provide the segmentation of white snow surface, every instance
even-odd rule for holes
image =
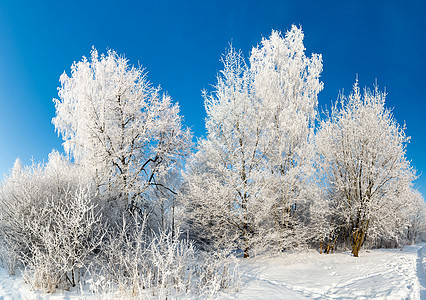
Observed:
[[[287,253],[277,256],[271,256],[261,255],[256,258],[240,259],[241,283],[239,292],[221,293],[220,299],[365,299],[426,299],[426,277],[425,273],[426,259],[426,243],[396,249],[383,249],[362,251],[357,259],[347,252],[326,255],[313,251]],[[105,295],[101,296],[82,294],[78,291],[60,292],[53,295],[31,290],[23,281],[20,276],[8,276],[5,269],[0,269],[0,300],[36,299],[40,300],[85,299],[104,299]],[[187,298],[195,298],[189,294]]]
[[[383,249],[362,251],[359,258],[351,256],[350,252],[338,253],[326,255],[317,252],[295,253],[284,256],[269,258],[259,257],[241,263],[242,280],[241,293],[228,298],[247,299],[426,299],[426,278],[425,274],[426,258],[426,243],[399,249]]]

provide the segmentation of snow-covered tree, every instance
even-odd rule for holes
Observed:
[[[406,216],[407,216],[408,220],[403,228],[403,234],[405,234],[403,242],[407,244],[412,244],[421,242],[425,241],[426,233],[426,205],[423,197],[420,192],[412,188],[409,192],[404,194],[407,200],[405,205],[403,209]]]
[[[406,157],[406,144],[409,140],[404,131],[405,127],[401,127],[394,118],[390,110],[385,107],[385,93],[379,91],[377,87],[372,91],[365,89],[362,94],[356,81],[352,93],[347,97],[343,96],[332,109],[327,119],[322,122],[317,138],[318,149],[324,160],[328,182],[329,193],[335,203],[336,212],[348,231],[353,255],[357,256],[366,236],[373,240],[380,237],[395,238],[403,227],[404,215],[403,208],[410,205],[411,197],[404,197],[411,191],[412,181],[416,178],[415,173]]]
[[[207,137],[199,141],[198,152],[189,166],[187,176],[188,199],[192,201],[190,208],[197,217],[195,222],[210,239],[218,241],[234,241],[244,252],[244,257],[248,256],[249,249],[255,244],[263,243],[282,249],[295,244],[296,229],[302,218],[302,212],[313,198],[312,193],[317,190],[314,186],[311,190],[308,182],[315,184],[310,177],[312,170],[312,154],[313,148],[310,141],[317,112],[317,94],[323,88],[319,78],[322,69],[321,56],[313,54],[312,58],[306,58],[302,30],[294,25],[284,38],[279,32],[273,31],[269,39],[263,39],[261,45],[253,49],[250,59],[250,66],[246,65],[241,53],[231,49],[223,59],[224,67],[219,76],[213,93],[205,96]]]
[[[316,184],[313,180],[314,147],[310,140],[313,136],[318,104],[317,94],[322,90],[323,86],[319,79],[322,71],[322,56],[314,53],[310,58],[305,55],[305,48],[303,43],[304,35],[302,29],[293,25],[284,37],[278,31],[273,31],[268,39],[264,38],[259,46],[255,47],[252,51],[250,59],[250,66],[254,79],[254,88],[256,97],[261,103],[261,108],[265,116],[264,140],[266,144],[264,153],[267,163],[263,175],[267,183],[265,205],[269,207],[267,219],[273,219],[273,238],[280,248],[285,248],[297,244],[305,230],[299,228],[310,204],[313,200],[318,198]]]
[[[259,173],[262,165],[263,152],[261,142],[263,128],[261,112],[252,87],[253,80],[250,72],[243,58],[241,53],[232,48],[223,58],[224,68],[218,77],[218,81],[212,94],[205,96],[207,138],[199,141],[198,151],[189,165],[189,171],[186,175],[187,185],[187,202],[193,214],[193,226],[197,227],[205,239],[212,240],[218,245],[225,245],[229,246],[235,243],[237,247],[244,250],[244,256],[248,258],[250,245],[250,238],[254,230],[253,226],[255,210],[253,206],[261,190],[263,183]]]
[[[160,93],[160,88],[153,87],[147,79],[146,74],[141,67],[130,66],[127,59],[110,50],[105,54],[99,55],[94,48],[89,59],[85,58],[71,66],[71,77],[64,73],[60,78],[59,99],[54,99],[56,107],[56,116],[52,121],[57,131],[64,139],[63,145],[66,152],[73,158],[75,163],[84,166],[96,179],[100,192],[117,193],[127,201],[131,209],[144,209],[149,203],[148,194],[151,188],[163,189],[175,193],[161,180],[168,173],[175,170],[189,150],[191,142],[191,134],[182,124],[182,118],[179,114],[179,105],[173,104],[169,95]]]

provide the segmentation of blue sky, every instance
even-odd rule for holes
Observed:
[[[61,149],[61,141],[55,133],[51,120],[55,113],[52,98],[56,97],[60,73],[69,72],[72,63],[88,55],[93,45],[101,52],[112,49],[125,54],[132,64],[142,64],[147,70],[150,81],[166,90],[180,106],[186,122],[198,138],[204,134],[204,111],[201,89],[209,89],[221,67],[219,60],[230,42],[248,56],[250,49],[270,34],[272,29],[286,31],[292,24],[301,25],[305,34],[305,44],[308,54],[314,52],[323,54],[324,70],[322,74],[324,89],[319,96],[320,106],[329,105],[342,89],[349,92],[357,74],[361,85],[372,87],[375,81],[388,92],[387,105],[394,108],[394,114],[398,122],[407,124],[407,132],[412,138],[406,154],[420,174],[426,170],[426,114],[426,94],[423,90],[426,82],[426,4],[422,1],[242,1],[39,1],[2,0],[0,4],[0,175],[8,171],[18,156],[25,163],[45,160],[53,148]],[[426,192],[426,173],[415,183],[422,193]]]

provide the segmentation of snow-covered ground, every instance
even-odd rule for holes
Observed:
[[[349,252],[326,255],[315,252],[294,253],[271,257],[263,256],[241,260],[241,284],[240,293],[222,294],[220,298],[229,299],[349,299],[426,299],[426,277],[425,273],[426,259],[426,243],[407,247],[402,250],[399,249],[362,251],[359,258],[352,257]],[[68,292],[52,295],[48,295],[32,291],[24,284],[19,276],[9,277],[4,269],[0,269],[0,300],[33,299],[48,300],[70,299],[94,299],[98,297],[83,296],[75,292]]]
[[[241,287],[241,292],[235,297],[229,298],[248,299],[426,299],[426,278],[425,274],[426,258],[426,244],[414,245],[416,246],[405,247],[402,251],[398,249],[386,250],[374,250],[361,252],[358,258],[352,257],[349,252],[326,255],[321,255],[316,252],[302,253],[296,253],[285,256],[272,258],[256,258],[242,262],[241,270],[243,283]]]

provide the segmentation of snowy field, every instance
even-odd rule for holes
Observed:
[[[426,299],[426,279],[424,271],[426,263],[426,243],[414,246],[406,247],[402,251],[398,249],[362,251],[359,258],[352,257],[349,252],[326,255],[321,255],[315,252],[291,254],[285,257],[267,258],[256,258],[241,265],[243,285],[237,299]]]
[[[220,299],[349,299],[426,299],[426,278],[425,274],[426,258],[426,243],[407,247],[402,250],[398,249],[386,250],[373,250],[361,252],[359,258],[352,257],[349,252],[326,255],[315,252],[295,253],[272,257],[258,257],[241,260],[241,285],[239,293],[221,294]],[[103,298],[88,294],[82,295],[77,292],[64,292],[52,295],[30,291],[29,287],[24,284],[19,276],[8,277],[6,270],[0,268],[0,300],[7,300],[29,299],[50,300],[99,299]]]

